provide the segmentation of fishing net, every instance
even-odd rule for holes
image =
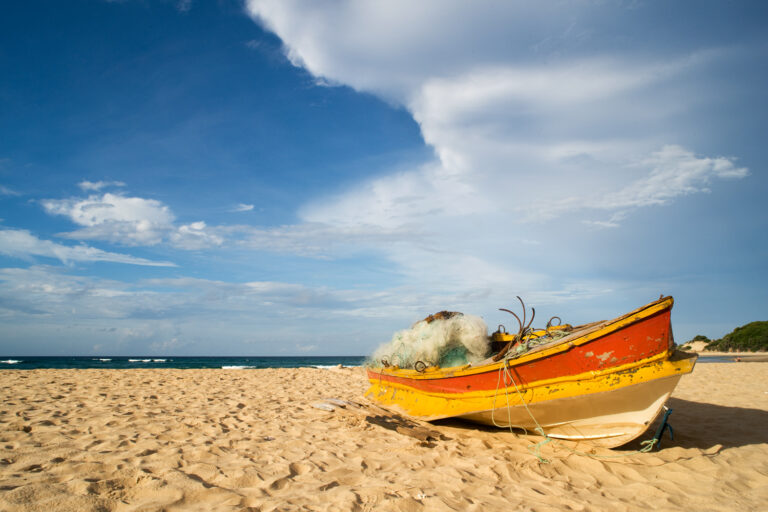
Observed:
[[[368,361],[370,366],[396,365],[402,368],[414,368],[417,362],[421,362],[428,366],[452,367],[481,361],[487,357],[490,351],[490,343],[485,322],[477,316],[454,313],[442,312],[414,324],[412,328],[396,332],[390,341],[378,347]]]

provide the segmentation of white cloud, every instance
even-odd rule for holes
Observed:
[[[339,257],[347,257],[383,244],[390,244],[408,237],[419,236],[419,230],[409,231],[409,226],[401,226],[391,229],[384,228],[379,225],[354,224],[354,222],[334,224],[327,222],[313,222],[308,220],[298,224],[270,227],[237,226],[220,229],[240,246],[256,250],[295,254],[301,256],[324,259]]]
[[[460,175],[447,170],[445,166],[427,165],[416,171],[398,173],[373,180],[350,192],[305,205],[300,211],[302,219],[309,223],[318,222],[342,228],[356,227],[381,230],[386,232],[410,226],[413,231],[425,218],[442,215],[449,216],[458,216],[473,212],[482,201],[474,187]]]
[[[173,229],[174,217],[169,208],[156,200],[106,193],[101,196],[92,195],[85,199],[43,200],[42,205],[48,213],[65,216],[84,228],[62,235],[69,238],[105,240],[122,245],[156,245]]]
[[[192,223],[179,226],[170,236],[170,240],[173,245],[180,248],[191,250],[203,249],[222,245],[224,242],[224,238],[218,234],[216,229],[208,227],[204,221],[199,221]]]
[[[709,191],[708,186],[715,178],[726,179],[745,178],[749,173],[746,168],[735,166],[733,158],[719,157],[698,157],[686,149],[676,145],[667,145],[636,165],[651,171],[645,176],[628,185],[613,195],[594,202],[595,207],[608,209],[646,206],[666,203],[679,196]]]
[[[512,295],[505,274],[486,287],[468,293],[466,287],[453,287],[451,281],[433,288],[416,281],[388,287],[385,291],[365,288],[332,289],[325,287],[272,281],[228,282],[186,277],[143,280],[131,283],[69,274],[72,270],[33,265],[29,268],[0,268],[0,335],[13,332],[13,340],[29,339],[15,352],[51,350],[50,335],[61,341],[72,340],[66,350],[91,350],[95,345],[101,354],[128,355],[152,353],[197,355],[211,352],[210,340],[216,340],[215,353],[241,356],[245,346],[264,355],[294,352],[314,345],[319,353],[366,354],[393,332],[445,307],[483,315],[490,326],[507,320],[506,315],[496,312],[496,307],[509,305]],[[526,295],[526,301],[536,306],[542,316],[547,314],[539,307],[549,305],[553,313],[561,312],[556,305],[570,300],[574,305],[605,291],[608,284],[585,286],[568,282],[562,290],[540,290]],[[469,259],[455,262],[455,269],[476,263]]]
[[[481,224],[490,216],[511,218],[513,223],[544,222],[567,214],[587,217],[594,208],[618,210],[658,204],[684,194],[700,192],[715,179],[744,177],[747,170],[734,167],[732,159],[693,155],[691,150],[668,142],[673,116],[696,100],[685,77],[728,53],[706,49],[670,56],[622,55],[609,49],[571,55],[572,46],[592,37],[590,25],[616,15],[621,6],[528,4],[490,1],[481,6],[459,2],[354,2],[339,0],[329,5],[298,1],[248,0],[248,12],[282,38],[288,58],[320,78],[372,92],[406,107],[420,125],[425,141],[434,148],[439,161],[378,177],[331,197],[318,199],[300,209],[302,220],[343,230],[377,228],[383,231],[428,232],[438,230],[458,217],[475,216]],[[670,147],[692,161],[658,162],[659,158],[673,158]],[[626,212],[610,221],[584,221],[617,226]]]
[[[607,220],[582,220],[582,223],[588,225],[592,226],[596,228],[619,228],[621,224],[620,223],[626,216],[626,211],[620,211],[615,213]]]
[[[605,101],[619,94],[626,93],[660,80],[674,72],[679,66],[668,64],[651,64],[635,63],[629,65],[609,59],[586,59],[572,62],[523,67],[510,65],[488,68],[470,69],[467,73],[449,77],[431,78],[425,81],[411,98],[410,107],[417,117],[431,123],[462,123],[462,117],[470,119],[476,116],[483,120],[492,110],[501,108],[504,115],[515,111],[550,110],[580,104]]]
[[[178,249],[197,250],[223,246],[228,236],[236,236],[243,228],[233,227],[229,228],[209,226],[203,221],[199,221],[178,225],[170,207],[156,200],[110,193],[100,195],[91,195],[86,198],[48,199],[40,202],[49,214],[64,216],[83,228],[58,235],[68,238],[79,240],[100,240],[124,246],[150,246],[168,242]],[[253,209],[253,205],[239,204],[236,211],[248,211]],[[102,185],[85,182],[88,186],[82,188],[99,189]]]
[[[249,204],[239,203],[239,204],[235,206],[232,210],[234,212],[245,212],[254,210],[254,206],[253,204]]]
[[[377,1],[373,0],[352,1],[346,0],[319,3],[299,0],[247,0],[246,7],[251,16],[277,34],[284,41],[286,54],[293,64],[305,68],[315,75],[330,81],[349,85],[360,90],[371,91],[402,103],[410,92],[429,77],[448,76],[476,65],[487,66],[519,57],[546,36],[569,34],[560,38],[560,48],[567,48],[581,32],[572,25],[590,9],[589,5],[559,3],[553,6],[494,0],[483,2],[482,6],[469,2],[449,0],[411,2],[404,0]]]
[[[8,187],[1,185],[0,186],[0,195],[15,196],[21,195],[19,193]]]
[[[154,353],[164,355],[171,354],[177,351],[187,344],[176,337],[173,338],[155,342],[151,343],[150,347]]]
[[[630,21],[621,2],[561,3],[488,1],[481,4],[449,0],[413,2],[338,1],[321,3],[298,0],[247,0],[247,12],[282,39],[286,56],[324,83],[347,85],[406,108],[418,123],[425,142],[433,148],[437,159],[370,178],[329,196],[317,198],[299,208],[300,225],[243,231],[243,243],[258,248],[333,256],[347,249],[372,251],[394,265],[394,274],[431,296],[416,295],[426,303],[436,297],[485,303],[521,292],[550,302],[602,293],[617,286],[588,279],[564,283],[557,275],[572,268],[557,250],[582,245],[582,238],[600,229],[620,227],[635,210],[667,203],[685,195],[706,192],[720,180],[744,178],[749,172],[732,157],[713,156],[692,137],[679,141],[695,111],[706,99],[699,79],[730,53],[702,45],[656,53],[628,42],[622,28]],[[547,239],[550,231],[558,231],[558,240]]]
[[[5,229],[0,231],[0,253],[17,258],[44,257],[57,259],[66,264],[73,262],[109,262],[135,265],[171,267],[176,265],[170,262],[154,261],[123,254],[109,252],[83,245],[73,246],[67,246],[46,240],[39,239],[26,230],[19,230]]]
[[[126,183],[119,181],[99,181],[93,182],[86,180],[84,180],[77,185],[84,191],[98,191],[106,187],[124,187]]]
[[[180,12],[185,13],[191,10],[192,4],[192,0],[177,0],[176,5],[176,9]]]
[[[23,353],[58,350],[49,341],[54,336],[64,352],[96,351],[103,354],[130,355],[153,353],[198,355],[211,353],[210,340],[216,340],[215,353],[222,355],[243,355],[244,348],[265,355],[296,352],[296,342],[312,332],[312,341],[298,345],[315,345],[321,353],[363,354],[371,350],[378,339],[387,337],[394,326],[382,327],[382,321],[408,323],[411,313],[401,308],[398,295],[356,290],[333,290],[290,283],[270,282],[232,283],[193,278],[155,279],[132,283],[68,274],[72,270],[40,266],[26,268],[0,268],[0,337],[14,341],[5,349]],[[344,329],[337,328],[340,316],[344,319]]]

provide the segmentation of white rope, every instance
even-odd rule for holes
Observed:
[[[507,379],[512,383],[522,403],[533,422],[536,426],[535,431],[544,437],[544,441],[535,444],[535,451],[534,455],[538,458],[540,462],[547,463],[551,462],[540,455],[540,447],[552,440],[545,432],[529,408],[524,396],[521,392],[509,368],[509,362],[512,358],[508,351],[503,360],[503,366],[499,368],[497,384],[492,407],[491,418],[493,424],[502,429],[502,425],[497,424],[495,419],[496,399],[499,389],[499,385],[503,373],[504,377],[504,390],[506,399],[508,416],[508,424],[510,432],[514,433],[513,427],[521,429],[528,435],[527,429],[521,425],[513,425],[511,421],[511,405],[509,401],[509,397]]]

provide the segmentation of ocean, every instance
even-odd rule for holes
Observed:
[[[0,370],[5,369],[91,369],[95,368],[110,369],[163,368],[191,369],[196,368],[227,369],[298,368],[302,367],[329,368],[339,365],[348,366],[363,366],[366,356],[321,356],[259,357],[255,356],[241,357],[219,357],[215,356],[197,357],[167,356],[103,356],[51,357],[47,356],[13,357],[0,356]],[[707,356],[698,358],[698,363],[735,362],[734,356]]]
[[[113,356],[46,357],[42,356],[28,357],[0,357],[0,369],[95,369],[179,368],[184,369],[201,368],[224,369],[298,368],[303,367],[326,368],[334,367],[340,364],[344,366],[363,366],[366,356],[320,356],[306,357],[302,356],[282,357],[213,357],[145,356],[118,357]]]

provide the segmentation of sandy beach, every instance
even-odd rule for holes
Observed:
[[[670,402],[674,441],[665,436],[660,452],[635,453],[640,441],[617,450],[592,450],[586,445],[555,441],[537,446],[546,463],[532,454],[541,438],[446,421],[430,426],[438,435],[423,441],[373,413],[348,407],[328,411],[312,406],[327,398],[362,402],[367,385],[361,368],[252,370],[5,370],[0,373],[0,511],[134,510],[598,510],[759,510],[768,502],[768,362],[698,364],[693,374],[683,378]],[[653,427],[642,438],[652,437]]]

